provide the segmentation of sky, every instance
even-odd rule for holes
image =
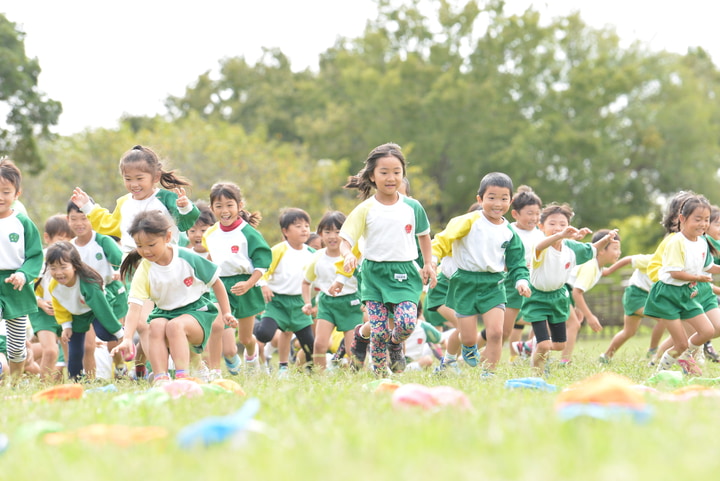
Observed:
[[[63,113],[54,131],[64,136],[94,128],[116,128],[122,115],[153,115],[164,112],[164,99],[170,95],[180,96],[205,71],[218,69],[223,58],[243,56],[251,65],[260,59],[262,48],[279,48],[290,60],[294,70],[317,67],[320,54],[333,45],[338,37],[356,37],[361,35],[368,20],[376,17],[376,6],[373,0],[169,0],[1,0],[0,11],[26,33],[25,44],[27,56],[38,58],[42,69],[38,84],[41,91],[63,104]],[[717,64],[720,55],[720,45],[714,32],[720,5],[713,0],[684,0],[681,5],[677,0],[506,0],[507,12],[520,13],[531,5],[546,19],[579,11],[585,22],[595,27],[613,26],[625,43],[638,40],[652,49],[685,53],[689,47],[700,46],[708,50]]]

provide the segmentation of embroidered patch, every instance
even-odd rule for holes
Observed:
[[[10,232],[9,237],[10,242],[14,243],[18,242],[20,238],[19,234],[15,233],[11,233]]]
[[[407,234],[410,234],[412,231],[412,226],[411,224],[407,224],[405,227],[405,230]]]
[[[239,252],[239,246],[235,245],[231,246],[231,251],[234,255],[235,254]]]
[[[183,280],[184,284],[188,287],[192,286],[192,285],[194,282],[194,278],[192,277],[188,277]]]
[[[95,258],[98,260],[102,260],[103,256],[100,252],[96,253]]]

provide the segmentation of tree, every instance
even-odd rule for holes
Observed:
[[[38,77],[41,71],[37,58],[30,59],[25,55],[24,40],[25,34],[2,14],[0,14],[0,102],[8,113],[4,122],[0,122],[0,155],[10,155],[18,165],[25,168],[30,172],[36,172],[44,168],[38,145],[37,139],[52,137],[48,127],[56,125],[62,110],[60,102],[47,98],[37,87]]]

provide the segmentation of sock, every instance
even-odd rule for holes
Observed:
[[[222,377],[222,373],[220,369],[212,369],[211,372],[212,375],[220,378]]]
[[[145,364],[135,365],[135,371],[137,379],[141,379],[145,377],[147,372]]]
[[[181,369],[176,369],[175,373],[175,377],[176,379],[180,379],[184,378],[189,377],[187,370]]]
[[[288,362],[279,362],[279,367],[283,367],[287,368],[288,366]]]
[[[239,362],[240,361],[239,356],[240,355],[236,354],[231,358],[229,358],[225,357],[225,361],[230,364],[234,364],[233,365]]]
[[[444,356],[443,361],[445,363],[453,362],[457,361],[457,355],[446,352]]]
[[[163,373],[159,373],[153,377],[155,382],[159,380],[169,380],[170,378],[168,373],[167,372]]]
[[[257,351],[254,355],[250,356],[245,355],[245,361],[248,362],[254,362],[257,357]]]
[[[676,359],[672,357],[669,353],[669,348],[662,356],[659,362],[658,366],[660,370],[667,370],[671,368],[674,363],[675,365]]]

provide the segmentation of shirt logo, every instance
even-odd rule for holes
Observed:
[[[565,268],[566,270],[570,268],[571,265],[569,261],[567,264],[566,262]]]
[[[509,241],[506,241],[502,243],[501,248],[506,250],[509,245]]]
[[[14,243],[18,242],[20,238],[19,234],[15,233],[10,233],[8,237],[9,237],[10,242]]]
[[[101,253],[96,253],[95,258],[98,260],[102,260],[102,256],[103,257]]]
[[[233,254],[237,254],[239,251],[239,246],[235,245],[231,246],[231,251]]]
[[[183,280],[184,284],[188,287],[192,286],[194,282],[194,278],[191,276],[192,277],[188,277]]]
[[[405,230],[407,234],[410,234],[412,231],[412,226],[411,224],[407,224],[405,227]]]

